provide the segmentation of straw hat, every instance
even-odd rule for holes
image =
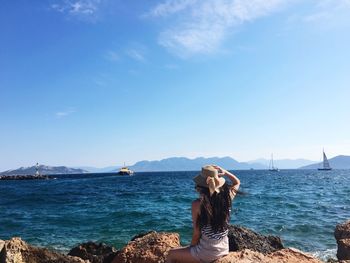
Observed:
[[[220,191],[220,187],[222,187],[225,183],[225,179],[221,177],[218,176],[218,171],[211,165],[207,165],[203,167],[202,168],[201,173],[199,174],[193,179],[196,184],[197,185],[201,187],[209,188],[210,194],[211,195],[215,192],[219,193]]]

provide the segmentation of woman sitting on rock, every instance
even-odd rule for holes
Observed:
[[[203,166],[201,173],[194,178],[195,188],[200,195],[199,199],[192,202],[193,235],[190,247],[171,249],[167,257],[167,263],[179,262],[186,263],[211,262],[229,253],[228,229],[232,200],[238,191],[240,185],[240,181],[236,176],[220,167],[215,165]],[[223,176],[228,177],[233,184],[227,184]]]

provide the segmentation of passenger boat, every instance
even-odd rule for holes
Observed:
[[[133,175],[134,173],[133,171],[128,168],[128,167],[124,165],[120,170],[119,169],[118,175]]]

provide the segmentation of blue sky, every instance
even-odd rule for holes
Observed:
[[[286,0],[161,0],[157,1],[81,0],[46,0],[40,1],[4,0],[0,12],[0,138],[0,170],[37,163],[73,166],[90,165],[99,167],[133,162],[145,159],[153,160],[173,156],[230,156],[243,161],[269,156],[272,151],[276,159],[301,157],[316,160],[320,159],[323,146],[330,157],[340,154],[350,154],[350,33],[350,0],[320,0],[316,1]]]

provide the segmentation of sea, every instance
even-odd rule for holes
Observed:
[[[183,245],[189,244],[191,237],[191,202],[198,197],[192,179],[199,172],[139,172],[132,176],[119,176],[112,174],[92,174],[58,175],[52,180],[0,181],[0,239],[6,240],[16,235],[34,245],[48,247],[65,253],[77,244],[88,241],[103,242],[121,248],[135,235],[153,230],[179,233]],[[250,170],[248,171],[232,171],[241,179],[241,190],[246,194],[237,196],[233,203],[231,223],[247,227],[263,234],[280,236],[286,246],[291,246],[313,254],[323,260],[335,256],[337,246],[333,234],[336,225],[350,219],[350,170],[319,171],[315,170],[282,170],[278,173],[264,170]]]

